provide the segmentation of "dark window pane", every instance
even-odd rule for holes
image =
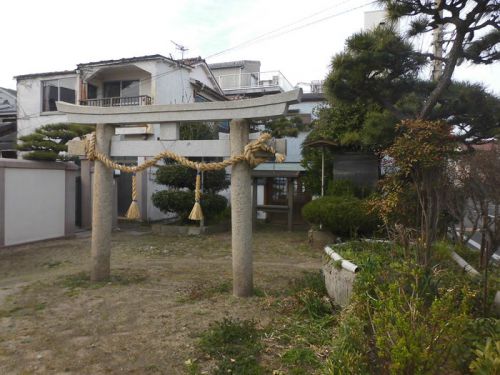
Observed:
[[[273,179],[272,189],[272,193],[271,200],[272,198],[272,203],[279,203],[287,200],[287,180],[288,179],[279,177]]]
[[[60,87],[60,101],[62,101],[75,104],[76,95],[75,91],[76,90],[63,87]]]
[[[43,111],[56,111],[56,104],[55,104],[58,99],[58,80],[52,81],[44,81],[43,84],[42,110]]]
[[[75,104],[76,95],[75,86],[76,82],[76,78],[61,78],[63,79],[59,79],[59,100],[62,101]]]
[[[135,97],[140,95],[139,85],[139,81],[137,80],[131,80],[129,81],[122,81],[122,86],[121,95],[119,96],[126,97]]]
[[[210,101],[206,98],[198,94],[196,94],[194,100],[195,98],[195,102],[207,102]]]
[[[88,84],[87,89],[87,98],[90,99],[96,99],[97,97],[97,86],[90,84]]]
[[[105,82],[104,85],[104,98],[120,97],[120,81],[116,81],[114,82]]]

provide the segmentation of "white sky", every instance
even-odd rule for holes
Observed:
[[[353,9],[368,3],[368,0],[318,0],[300,1],[278,0],[63,0],[10,0],[2,3],[2,24],[4,32],[0,62],[0,86],[16,89],[12,76],[30,73],[74,69],[78,63],[160,53],[167,56],[180,57],[171,40],[186,46],[189,50],[185,56],[199,56],[206,57],[314,14],[319,13],[299,23],[279,31],[276,37],[261,40],[208,59],[208,63],[245,59],[262,61],[261,71],[280,70],[292,84],[324,78],[328,71],[331,57],[342,50],[347,37],[363,28],[363,12],[376,9],[374,5]],[[479,67],[463,66],[458,69],[454,78],[484,83],[488,89],[500,96],[500,64]],[[285,32],[289,29],[312,22],[312,25],[293,31]],[[319,22],[314,21],[343,12],[348,12]]]

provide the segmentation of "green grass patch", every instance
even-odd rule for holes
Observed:
[[[306,272],[300,277],[292,281],[289,287],[281,296],[275,297],[275,302],[272,307],[276,309],[277,314],[270,327],[268,336],[277,343],[277,347],[283,347],[280,353],[277,353],[280,366],[286,369],[286,374],[312,374],[319,368],[320,364],[319,358],[324,354],[332,339],[332,331],[337,319],[336,311],[328,297],[322,273],[318,272]]]
[[[190,287],[185,290],[183,294],[178,300],[180,303],[192,301],[197,301],[205,299],[209,299],[221,295],[230,295],[232,292],[232,281],[226,279],[211,283],[205,281],[197,283]],[[254,297],[265,297],[267,294],[263,289],[256,287],[254,289]]]
[[[5,310],[0,310],[0,318],[7,317],[23,316],[28,315],[33,315],[40,311],[43,311],[46,307],[48,303],[42,302],[33,301],[26,304],[21,305],[17,305]]]
[[[118,270],[111,275],[109,281],[92,282],[90,279],[90,274],[87,272],[81,272],[76,274],[63,276],[56,281],[56,284],[68,290],[69,295],[77,294],[79,290],[86,289],[98,289],[108,285],[117,286],[125,286],[142,282],[146,280],[147,276],[145,272],[125,270]]]
[[[287,350],[281,357],[283,363],[287,366],[289,370],[289,374],[298,375],[306,375],[311,373],[315,369],[319,367],[320,363],[314,351],[309,348],[302,347],[298,347]]]
[[[229,294],[232,290],[232,284],[230,280],[220,280],[214,283],[199,282],[188,288],[185,292],[183,296],[179,298],[179,302],[197,301],[214,297],[218,295]]]
[[[58,267],[62,265],[64,263],[60,261],[49,261],[42,264],[42,266],[43,266],[50,269]]]
[[[214,360],[216,365],[213,374],[239,374],[252,375],[263,374],[264,370],[259,363],[259,354],[263,347],[261,340],[261,332],[257,329],[255,321],[226,318],[210,325],[209,329],[201,335],[198,346],[200,350]]]

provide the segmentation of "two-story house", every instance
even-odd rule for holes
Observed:
[[[76,69],[64,71],[21,75],[17,76],[18,136],[29,134],[39,127],[64,121],[65,117],[56,111],[56,101],[63,101],[88,106],[145,106],[153,104],[172,104],[227,100],[215,77],[204,60],[200,58],[180,60],[176,60],[160,55],[145,56],[92,62],[78,64]],[[157,124],[144,124],[135,127],[134,132],[119,128],[115,129],[116,137],[123,139],[155,139],[169,140],[178,139],[179,127],[161,127]],[[90,182],[92,170],[92,164],[83,160],[81,166],[82,189],[81,226],[90,227]],[[128,173],[117,177],[117,215],[124,215],[131,201],[131,177]],[[149,170],[145,185],[140,187],[147,196],[164,187],[155,185],[154,172]],[[164,215],[148,200],[145,219],[152,220],[161,219]],[[118,162],[135,164],[143,161],[136,158],[126,158]]]
[[[58,123],[64,119],[56,110],[55,102],[59,101],[92,106],[118,106],[186,103],[198,101],[207,101],[226,100],[223,92],[204,60],[198,59],[179,61],[160,55],[144,56],[77,64],[77,69],[55,72],[28,74],[16,76],[17,84],[18,116],[18,135],[30,134],[37,128],[44,125]]]

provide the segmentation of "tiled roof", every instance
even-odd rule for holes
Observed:
[[[314,101],[324,101],[326,100],[325,95],[324,93],[305,93],[302,95],[301,102]]]
[[[6,88],[2,87],[0,87],[0,89],[5,91],[9,93],[15,97],[17,96],[17,94],[16,90]]]
[[[205,60],[199,56],[198,57],[188,58],[177,60],[180,62],[186,65],[193,66],[193,65],[198,63],[205,62]]]
[[[260,63],[260,61],[254,60],[241,60],[239,61],[234,61],[217,63],[209,64],[210,69],[230,68],[237,67],[242,67],[247,63]]]
[[[63,75],[76,74],[76,70],[65,70],[63,71],[57,71],[40,73],[36,73],[21,75],[15,76],[14,79],[19,80],[32,78],[59,75]]]
[[[177,62],[172,59],[159,54],[155,54],[153,55],[147,55],[135,57],[118,59],[104,60],[97,61],[85,63],[81,63],[77,65],[78,68],[86,66],[95,65],[103,65],[120,64],[131,63],[140,61],[157,60],[168,60],[172,62]],[[66,71],[61,71],[27,74],[13,77],[18,80],[40,77],[57,75],[74,74],[76,73],[76,70],[64,70]]]
[[[118,64],[129,63],[141,61],[155,60],[159,59],[164,60],[169,60],[173,62],[176,61],[164,56],[159,54],[154,54],[152,55],[147,55],[128,58],[115,59],[95,61],[94,62],[82,63],[78,64],[77,66],[97,65]]]

